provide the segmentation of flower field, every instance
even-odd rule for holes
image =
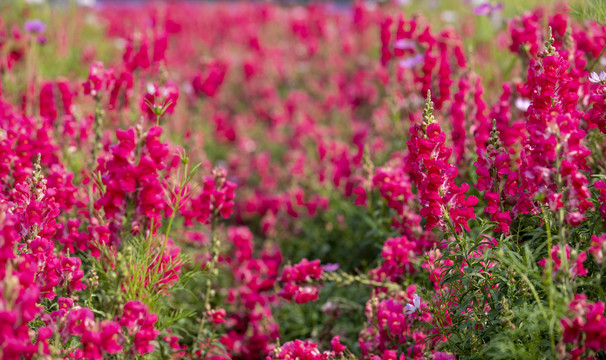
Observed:
[[[606,4],[599,0],[563,2],[457,0],[287,4],[263,2],[114,2],[14,0],[0,3],[0,359],[402,360],[407,359],[606,359]]]

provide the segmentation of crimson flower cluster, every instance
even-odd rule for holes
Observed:
[[[224,260],[233,271],[234,283],[227,291],[227,297],[226,302],[229,307],[225,325],[228,332],[220,340],[223,345],[231,350],[231,356],[252,359],[261,354],[268,354],[272,348],[274,339],[279,336],[279,327],[272,314],[272,306],[278,302],[274,289],[279,277],[279,268],[282,262],[281,252],[275,246],[266,249],[256,256],[253,251],[253,233],[246,227],[230,227],[227,234],[229,242],[234,250]]]
[[[586,158],[590,153],[583,140],[586,134],[578,124],[584,115],[577,108],[579,81],[569,73],[569,62],[554,49],[553,38],[546,44],[547,48],[539,60],[531,60],[528,72],[527,88],[533,89],[531,96],[531,103],[528,109],[526,125],[528,136],[522,156],[522,164],[520,170],[520,182],[525,192],[521,193],[515,210],[524,213],[539,213],[533,201],[540,198],[555,212],[566,205],[567,212],[566,220],[569,225],[577,226],[586,219],[584,213],[593,206],[590,200],[589,182],[584,172],[588,170]],[[561,190],[567,188],[566,194]]]
[[[340,343],[340,337],[336,336],[331,341],[332,351],[320,352],[317,344],[309,340],[305,341],[297,340],[288,342],[271,352],[266,358],[266,360],[286,360],[290,359],[311,360],[335,360],[341,358],[346,348],[345,346]]]
[[[433,321],[431,314],[427,311],[427,303],[419,298],[418,308],[408,314],[405,310],[405,304],[413,302],[417,287],[411,284],[403,293],[384,300],[374,297],[369,300],[366,305],[365,314],[368,322],[366,327],[361,330],[359,336],[359,343],[364,356],[373,359],[422,359],[428,351],[435,352],[434,348],[439,342],[430,341],[428,335],[423,328],[418,326],[419,322],[429,323]],[[406,348],[405,352],[394,350],[394,348]]]
[[[201,223],[206,224],[220,217],[227,218],[233,213],[236,184],[227,179],[227,171],[222,168],[215,168],[210,176],[204,178],[201,191],[198,196],[192,196],[187,204],[181,212],[185,218],[186,224],[192,224],[194,219]]]
[[[42,319],[50,333],[58,333],[66,343],[71,337],[80,338],[80,346],[66,349],[68,359],[103,359],[104,354],[116,354],[127,349],[132,356],[146,354],[152,352],[156,346],[152,343],[160,332],[154,328],[158,315],[148,312],[147,306],[138,301],[130,301],[125,304],[121,318],[114,320],[104,320],[97,322],[91,309],[84,307],[75,306],[73,300],[69,298],[58,298],[59,309],[48,314],[43,314]]]
[[[573,348],[570,352],[572,359],[590,359],[587,355],[587,349],[595,351],[606,350],[606,319],[604,315],[605,306],[603,302],[589,302],[584,294],[575,294],[574,299],[568,304],[568,312],[570,316],[565,317],[560,321],[564,330],[563,337],[563,342],[569,344],[573,344]]]
[[[406,173],[401,159],[395,159],[396,161],[392,167],[391,164],[376,169],[372,182],[373,187],[377,188],[389,207],[396,211],[396,215],[393,220],[394,226],[399,227],[406,235],[412,235],[412,229],[418,229],[421,221],[420,217],[413,208],[412,204],[414,200],[410,178]]]
[[[100,158],[97,171],[101,173],[104,186],[103,193],[95,204],[96,208],[103,209],[108,218],[120,220],[125,216],[129,202],[136,201],[135,216],[135,221],[139,222],[144,218],[152,219],[159,225],[163,216],[163,211],[170,211],[169,207],[164,198],[164,188],[160,178],[160,171],[166,168],[165,160],[169,152],[168,145],[163,143],[159,139],[163,129],[155,125],[139,138],[135,127],[127,130],[117,130],[116,135],[118,143],[110,147],[111,156],[106,159]],[[135,154],[138,147],[142,148],[140,157]],[[136,232],[137,226],[136,222],[133,227]]]
[[[477,150],[478,158],[475,164],[478,178],[475,188],[480,191],[486,191],[484,195],[487,205],[484,210],[486,213],[491,214],[491,220],[497,223],[495,231],[504,233],[508,232],[512,217],[510,212],[505,207],[506,200],[512,198],[519,193],[517,184],[518,174],[510,169],[510,165],[511,161],[509,153],[503,148],[499,137],[500,133],[496,128],[496,123],[491,134],[489,145],[484,149],[480,148]]]
[[[141,112],[147,115],[148,119],[156,120],[157,113],[168,114],[172,114],[176,106],[180,94],[178,85],[173,82],[167,82],[164,86],[160,86],[150,83],[147,87],[147,91],[140,101],[140,108]],[[161,112],[160,109],[166,110]]]
[[[452,150],[445,146],[446,137],[439,124],[436,123],[433,114],[433,104],[428,92],[428,96],[422,122],[414,124],[410,130],[411,138],[407,143],[410,154],[406,160],[406,165],[410,172],[412,180],[419,192],[419,200],[422,206],[420,214],[426,218],[425,230],[430,230],[437,226],[444,230],[449,225],[455,231],[459,232],[463,229],[470,230],[467,224],[468,219],[475,219],[474,206],[479,200],[474,196],[465,197],[465,192],[469,189],[469,185],[464,183],[460,187],[455,184],[454,179],[458,174],[458,168],[448,162]]]
[[[588,272],[584,265],[587,258],[587,253],[585,252],[576,253],[574,257],[571,262],[571,256],[572,250],[568,244],[566,244],[563,251],[561,249],[559,245],[554,245],[551,250],[550,254],[553,264],[553,273],[559,271],[562,265],[562,252],[565,252],[566,261],[569,267],[569,271],[572,276],[586,276]],[[543,257],[538,263],[540,266],[545,267],[546,265],[547,259]]]
[[[602,234],[599,236],[593,235],[591,239],[590,247],[588,248],[587,252],[591,254],[594,258],[598,264],[601,264],[604,258],[604,254],[606,253],[606,234]]]
[[[414,263],[417,258],[419,242],[411,241],[405,236],[401,236],[401,237],[389,238],[385,241],[381,255],[384,260],[379,268],[372,270],[375,272],[377,279],[388,279],[391,281],[396,282],[402,279],[403,275],[407,274],[411,274],[415,272]]]
[[[309,261],[306,259],[302,259],[299,263],[292,266],[287,266],[284,270],[280,279],[283,284],[279,295],[287,300],[293,300],[298,303],[306,303],[318,299],[318,294],[320,289],[319,285],[312,283],[315,280],[320,280],[322,277],[322,273],[323,269],[320,265],[320,260]]]
[[[203,66],[203,70],[194,76],[192,82],[192,86],[195,94],[199,96],[214,97],[217,93],[225,79],[229,67],[227,63],[219,60],[212,60]]]

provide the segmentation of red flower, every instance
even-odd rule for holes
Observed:
[[[219,309],[217,310],[211,310],[207,311],[207,315],[210,316],[211,320],[214,324],[218,324],[225,323],[224,319],[226,315],[226,311],[223,309]]]

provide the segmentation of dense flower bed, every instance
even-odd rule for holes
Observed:
[[[266,3],[197,4],[185,2],[69,8],[17,1],[0,8],[0,359],[124,359],[128,358],[259,359],[578,359],[606,357],[605,280],[606,228],[606,18],[575,18],[564,4],[525,9],[487,1],[463,2],[455,13],[436,4],[355,2],[345,7],[327,4],[283,6]]]

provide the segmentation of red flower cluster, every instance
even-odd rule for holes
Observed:
[[[88,78],[86,82],[82,83],[85,95],[90,95],[93,97],[99,97],[102,91],[106,91],[110,89],[114,82],[114,74],[113,70],[105,70],[103,63],[99,62],[95,62],[91,64]]]
[[[232,214],[234,207],[234,200],[236,184],[227,180],[227,171],[222,168],[214,168],[211,175],[204,178],[201,191],[199,195],[191,198],[189,202],[182,212],[187,224],[191,224],[194,218],[202,224],[210,223],[213,219],[217,219],[220,217],[227,218]]]
[[[413,304],[417,287],[410,285],[404,293],[385,300],[380,300],[374,296],[367,302],[365,312],[368,323],[366,328],[362,329],[359,335],[359,343],[364,356],[373,359],[422,359],[426,351],[433,349],[436,343],[430,340],[425,330],[418,326],[419,322],[432,323],[432,316],[427,310],[427,304],[416,297],[419,301],[415,306],[414,311],[405,311],[405,303]],[[397,348],[407,350],[398,357],[394,344],[398,344]]]
[[[123,314],[119,321],[119,324],[127,329],[127,335],[133,337],[134,350],[141,355],[153,352],[154,346],[151,342],[155,339],[160,332],[154,328],[154,324],[156,323],[158,318],[156,314],[150,313],[148,311],[147,306],[138,301],[130,301],[125,304]]]
[[[406,236],[400,236],[402,237],[389,238],[385,241],[381,255],[384,261],[382,262],[381,266],[373,271],[376,272],[376,277],[381,280],[388,279],[394,282],[399,282],[404,274],[410,274],[415,272],[413,264],[420,249],[418,249],[419,242],[410,241]]]
[[[322,277],[322,268],[320,265],[320,260],[316,260],[309,262],[306,258],[294,266],[287,266],[284,270],[280,280],[283,284],[280,292],[280,296],[288,300],[294,300],[298,303],[304,303],[318,299],[318,294],[321,286],[311,283],[315,280],[320,280]]]
[[[606,253],[606,234],[602,234],[599,236],[593,235],[591,239],[591,244],[587,251],[589,253],[593,256],[598,264],[601,264],[604,258],[604,254]]]
[[[231,356],[247,359],[253,359],[262,354],[266,354],[272,349],[275,338],[279,336],[278,325],[273,318],[272,306],[278,301],[274,289],[279,276],[279,270],[282,260],[280,252],[277,248],[268,248],[255,257],[253,253],[253,235],[247,227],[229,227],[228,232],[228,239],[233,249],[225,260],[233,270],[234,284],[228,290],[228,295],[226,301],[229,306],[226,321],[227,334],[221,339],[221,343],[231,350]]]
[[[509,230],[509,226],[511,222],[511,214],[505,207],[506,200],[514,197],[518,192],[517,182],[518,174],[510,169],[511,160],[509,155],[502,146],[499,137],[500,132],[494,127],[491,133],[490,143],[485,149],[477,149],[478,159],[475,164],[478,177],[478,181],[475,186],[477,190],[482,191],[486,190],[484,195],[487,205],[484,210],[486,213],[491,214],[491,220],[497,222],[497,227],[494,231],[507,233]]]
[[[111,156],[107,159],[99,159],[98,170],[101,174],[104,186],[102,195],[96,203],[96,208],[103,208],[107,217],[120,221],[126,214],[128,202],[136,201],[135,214],[135,219],[140,222],[144,217],[155,220],[155,224],[160,224],[163,216],[163,211],[169,211],[169,207],[164,197],[164,188],[160,178],[160,171],[166,167],[165,160],[169,152],[168,146],[159,140],[162,130],[160,126],[154,126],[139,138],[137,132],[133,127],[126,130],[116,130],[116,136],[119,142],[110,147]],[[139,145],[141,149],[140,156],[136,155]]]
[[[192,80],[192,85],[193,89],[198,96],[214,97],[219,90],[226,76],[228,68],[228,64],[219,60],[214,60],[204,65],[203,71],[199,72]]]
[[[376,169],[372,182],[373,187],[377,188],[389,207],[395,210],[397,215],[393,220],[394,226],[399,227],[406,235],[412,235],[413,229],[418,229],[421,221],[420,217],[417,213],[413,206],[415,198],[412,191],[412,185],[400,158],[394,159],[394,166],[388,165]]]
[[[561,323],[564,330],[563,339],[563,343],[573,344],[573,348],[570,352],[572,359],[596,359],[592,357],[587,357],[587,349],[595,351],[606,350],[606,319],[604,315],[605,304],[601,302],[592,303],[587,301],[587,297],[583,294],[575,294],[574,299],[568,304],[568,311],[571,317],[567,316],[562,319]]]
[[[66,352],[71,359],[103,359],[103,354],[116,354],[130,348],[131,355],[141,355],[152,352],[154,348],[152,342],[160,332],[153,327],[157,320],[157,315],[148,313],[147,307],[138,301],[130,301],[125,304],[122,316],[117,321],[107,320],[97,322],[91,309],[83,307],[74,306],[73,300],[69,298],[59,298],[59,309],[48,314],[44,314],[42,318],[46,324],[46,329],[60,334],[65,343],[72,337],[80,338],[80,346],[73,348],[67,348]]]
[[[155,120],[159,113],[166,114],[172,114],[177,104],[179,96],[179,89],[176,83],[168,82],[163,86],[158,86],[155,84],[148,84],[147,91],[140,101],[140,108],[141,112],[147,115],[148,119]]]
[[[306,341],[297,340],[288,342],[271,352],[266,358],[266,360],[287,360],[291,359],[310,360],[335,360],[341,357],[346,349],[346,347],[341,344],[339,336],[335,336],[331,341],[332,351],[319,352],[318,345],[308,340]]]
[[[463,229],[470,230],[467,224],[468,219],[475,219],[474,207],[479,200],[474,196],[470,196],[465,200],[465,193],[470,186],[464,183],[460,187],[455,184],[454,179],[458,174],[458,168],[448,162],[452,150],[445,146],[446,137],[439,124],[435,123],[433,112],[433,102],[428,94],[422,122],[413,125],[410,130],[411,138],[407,143],[410,153],[406,161],[411,177],[419,192],[419,199],[422,206],[420,214],[428,219],[425,226],[426,230],[430,230],[437,226],[444,230],[448,224],[455,231],[459,232]]]
[[[591,152],[583,143],[585,132],[578,124],[583,115],[577,108],[579,81],[568,72],[569,64],[552,46],[553,38],[546,43],[547,49],[539,60],[532,60],[528,72],[528,81],[526,85],[531,93],[531,104],[527,112],[526,128],[528,133],[528,139],[523,152],[520,173],[521,185],[526,191],[520,195],[516,208],[521,213],[538,212],[532,201],[538,197],[544,199],[554,213],[566,205],[567,211],[566,220],[569,225],[578,226],[585,218],[584,213],[594,205],[589,200],[591,194],[588,187],[589,182],[584,172],[588,170],[586,158]],[[568,188],[564,197],[563,188]]]
[[[347,280],[373,286],[358,340],[363,357],[370,360],[455,359],[443,347],[463,344],[444,338],[455,318],[466,318],[478,334],[503,325],[493,318],[495,327],[476,321],[498,310],[475,300],[458,312],[461,287],[443,283],[451,275],[480,274],[490,298],[502,296],[493,249],[501,243],[542,244],[539,215],[542,206],[568,240],[563,248],[554,245],[540,264],[554,263],[554,280],[569,279],[577,292],[581,281],[598,282],[606,246],[599,214],[606,220],[606,182],[599,180],[604,154],[606,74],[586,74],[602,65],[606,28],[595,23],[570,21],[566,13],[549,16],[542,9],[505,22],[483,22],[497,33],[496,42],[514,52],[511,72],[495,65],[483,80],[469,64],[494,60],[494,41],[475,41],[479,24],[471,18],[441,27],[434,15],[405,18],[401,3],[356,1],[349,11],[322,4],[288,7],[266,4],[195,5],[191,4],[143,5],[134,9],[110,4],[99,9],[75,10],[68,16],[87,16],[87,21],[53,22],[44,45],[22,31],[12,15],[0,20],[0,304],[0,357],[9,359],[58,357],[85,359],[150,356],[179,358],[242,359],[333,359],[349,357],[338,336],[331,341],[332,350],[322,353],[312,341],[291,341],[272,352],[280,335],[280,298],[299,303],[317,300],[324,281],[329,281],[335,266],[305,259],[284,269],[281,248],[312,234],[322,241],[351,233],[348,223],[359,219],[354,236],[382,237],[382,250],[359,259],[376,267]],[[565,341],[576,357],[591,356],[603,346],[603,305],[592,292],[592,303],[578,295],[563,322]],[[94,61],[100,40],[122,53],[107,66]],[[477,213],[497,226],[483,235],[473,221],[479,200],[484,208]],[[211,266],[211,276],[202,290],[193,276],[203,263]],[[207,322],[191,316],[170,327],[172,316],[183,305],[184,314],[206,314]],[[176,283],[207,298],[183,298],[171,292]],[[103,39],[64,35],[70,31],[90,28]],[[465,261],[452,261],[457,257],[472,237],[482,243],[465,253]],[[541,52],[542,24],[552,27],[552,38]],[[49,68],[42,53],[71,60]],[[184,149],[205,172],[203,177],[192,172]],[[415,285],[395,292],[401,282],[423,284],[422,302]],[[419,122],[422,98],[430,89],[433,94]],[[474,53],[465,54],[461,37],[473,40]],[[323,310],[336,316],[342,309],[332,301]],[[48,77],[67,66],[69,79]],[[471,180],[481,196],[465,196]],[[453,246],[437,246],[438,239],[453,240]],[[334,248],[332,255],[347,256],[347,249]],[[89,68],[88,78],[76,78],[82,69]],[[499,8],[485,4],[493,17]],[[451,113],[433,114],[433,106]],[[444,20],[459,13],[444,12]],[[165,110],[171,121],[159,118]],[[449,232],[442,238],[436,227]],[[505,233],[497,242],[493,233]]]
[[[603,219],[606,221],[606,181],[602,180],[600,181],[596,181],[594,184],[595,188],[598,190],[599,194],[599,202],[602,204],[599,206],[599,210],[601,214]]]
[[[571,254],[572,250],[569,245],[566,244],[564,249],[567,263],[569,267],[569,271],[572,276],[587,276],[587,269],[585,268],[583,263],[587,260],[587,253],[585,252],[576,253],[571,263]],[[551,250],[550,255],[553,262],[553,273],[557,272],[561,267],[563,258],[561,249],[559,245],[554,245]],[[538,263],[540,266],[545,267],[546,265],[547,259],[543,257]]]

